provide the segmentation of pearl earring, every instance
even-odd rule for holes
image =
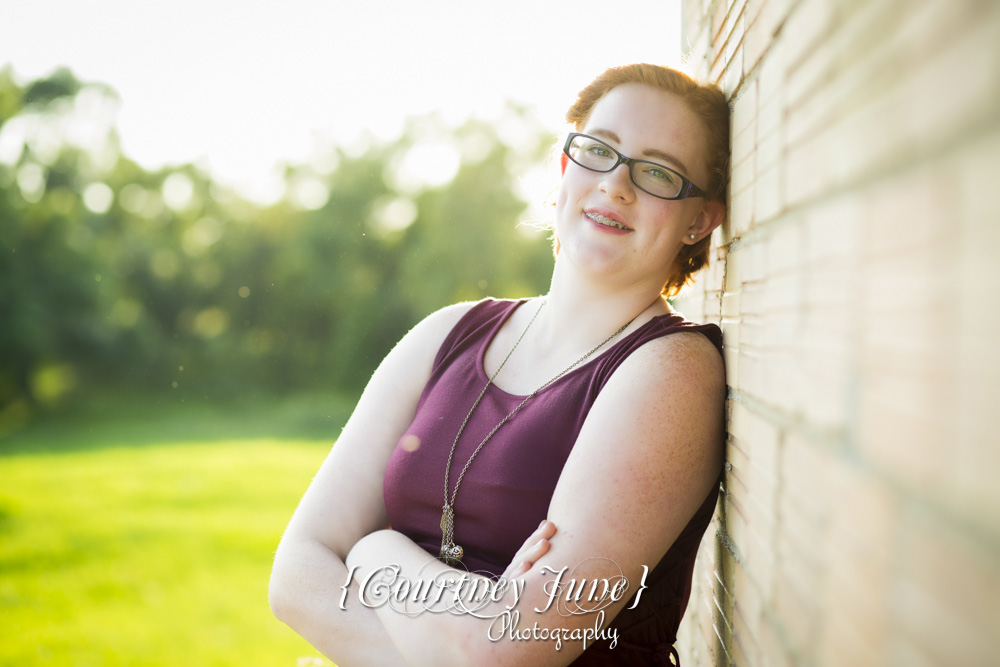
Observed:
[[[695,239],[695,235],[693,234],[689,234],[689,239],[693,240]]]

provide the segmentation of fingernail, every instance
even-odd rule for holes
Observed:
[[[547,520],[542,520],[538,527],[539,528],[541,528],[545,525],[546,521]]]

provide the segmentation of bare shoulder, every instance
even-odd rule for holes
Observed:
[[[678,453],[684,449],[697,458],[717,448],[715,443],[721,442],[721,429],[724,422],[726,387],[724,364],[717,348],[708,338],[697,332],[678,332],[649,341],[633,352],[616,370],[603,389],[591,413],[596,430],[603,431],[602,425],[627,418],[630,441],[647,443],[652,447],[639,456],[649,456],[653,451]],[[632,447],[622,447],[617,451],[626,451]]]
[[[716,346],[702,334],[695,332],[677,332],[648,342],[636,350],[618,367],[601,392],[590,413],[581,436],[582,451],[598,458],[607,458],[612,450],[617,458],[653,470],[659,465],[687,470],[687,484],[696,481],[691,499],[703,498],[706,486],[716,475],[721,462],[724,427],[726,384],[723,360]]]
[[[713,343],[701,333],[684,331],[657,338],[639,347],[623,361],[605,384],[588,414],[553,496],[549,514],[570,548],[569,560],[600,553],[621,564],[657,563],[698,510],[718,478],[724,458],[725,372],[720,353]]]
[[[722,357],[715,345],[703,334],[693,331],[683,331],[660,337],[646,343],[629,356],[615,374],[618,382],[640,387],[650,388],[657,386],[671,394],[678,391],[703,393],[711,397],[724,397],[726,389],[725,369]]]
[[[439,336],[443,339],[459,321],[463,317],[479,302],[461,302],[440,309],[430,314],[414,327],[413,332],[419,331],[421,336]]]

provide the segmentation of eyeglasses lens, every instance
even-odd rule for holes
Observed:
[[[673,198],[679,195],[683,186],[683,181],[677,173],[661,165],[645,161],[634,161],[631,165],[630,175],[634,183],[641,189],[658,197]],[[570,158],[579,165],[591,170],[601,172],[608,172],[616,166],[620,154],[610,146],[598,140],[578,134],[571,141],[568,152]]]

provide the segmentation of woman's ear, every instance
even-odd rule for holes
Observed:
[[[690,245],[693,245],[711,233],[717,227],[722,223],[726,215],[726,207],[724,203],[718,201],[708,200],[704,205],[694,219],[688,229],[684,242]]]
[[[561,153],[560,157],[561,173],[564,174],[568,163],[568,157],[565,153]]]

